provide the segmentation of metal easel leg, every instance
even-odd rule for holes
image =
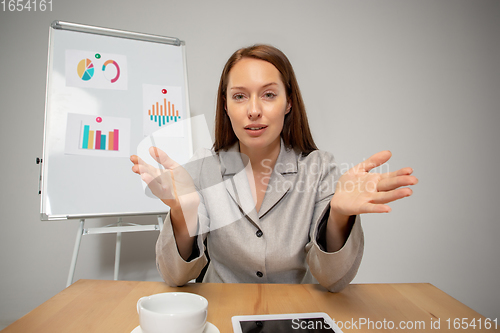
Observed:
[[[114,281],[118,280],[119,266],[120,262],[121,242],[121,236],[122,238],[121,232],[117,232],[116,237],[115,259],[114,274]],[[118,220],[117,226],[121,226],[122,224],[122,220],[121,216]]]
[[[163,217],[161,215],[157,215],[158,223],[158,224],[160,231],[161,232],[163,228]]]
[[[72,259],[68,276],[66,287],[69,287],[73,282],[74,274],[79,251],[79,248],[81,243],[81,239],[83,234],[84,226],[85,219],[81,219],[79,228],[77,232]]]

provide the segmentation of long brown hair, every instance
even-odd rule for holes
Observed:
[[[256,45],[239,49],[229,58],[223,70],[220,81],[218,90],[216,110],[215,129],[215,142],[213,147],[216,152],[222,149],[226,150],[239,140],[233,130],[231,124],[230,119],[226,111],[226,96],[230,70],[239,61],[244,58],[252,58],[266,61],[274,65],[280,73],[281,77],[286,89],[287,100],[291,102],[291,110],[285,116],[283,128],[281,134],[286,147],[294,149],[305,154],[317,149],[311,134],[308,122],[304,104],[296,78],[291,64],[286,56],[283,52],[272,46],[266,45]]]

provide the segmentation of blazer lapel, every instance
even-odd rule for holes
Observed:
[[[280,152],[268,184],[268,187],[258,214],[260,219],[261,218],[266,215],[288,192],[294,183],[294,179],[297,173],[297,166],[298,156],[293,149],[287,149],[284,144],[283,140],[281,140]]]
[[[226,151],[222,151],[219,153],[221,164],[221,170],[223,181],[227,191],[231,197],[238,206],[243,216],[247,217],[252,223],[257,224],[259,219],[255,207],[256,198],[255,187],[253,181],[253,175],[248,158],[239,152],[239,145],[235,144]],[[250,186],[249,178],[252,183],[252,186]]]

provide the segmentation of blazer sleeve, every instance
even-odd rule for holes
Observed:
[[[191,163],[185,166],[185,167],[192,177],[200,198],[200,202],[198,210],[198,231],[193,246],[193,252],[186,262],[179,253],[176,241],[174,236],[170,214],[170,211],[166,217],[163,228],[156,243],[156,260],[158,271],[166,283],[170,286],[175,287],[184,285],[193,279],[197,278],[208,262],[208,260],[205,255],[205,250],[204,241],[207,236],[209,228],[209,219],[200,189],[200,171],[203,166],[204,160],[209,154],[204,152],[194,155]]]
[[[156,260],[158,271],[166,283],[170,286],[175,287],[184,285],[191,280],[197,278],[200,273],[208,261],[204,253],[203,235],[197,235],[193,247],[193,252],[190,258],[186,261],[180,256],[175,239],[170,218],[170,214],[168,214],[165,220],[164,225],[156,244]]]
[[[326,156],[328,168],[326,168],[319,187],[310,233],[310,241],[306,246],[307,257],[306,258],[309,268],[312,274],[320,284],[332,292],[336,292],[340,291],[348,285],[354,278],[360,265],[364,248],[364,237],[359,216],[351,216],[354,222],[347,240],[341,249],[335,252],[326,252],[326,228],[330,210],[330,203],[339,173],[332,155]]]

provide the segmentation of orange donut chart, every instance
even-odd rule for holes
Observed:
[[[120,68],[118,64],[113,60],[108,60],[103,64],[102,71],[105,71],[106,66],[110,64],[112,64],[116,67],[117,71],[117,72],[116,76],[112,79],[111,78],[111,83],[113,83],[117,81],[119,79],[120,75]]]

